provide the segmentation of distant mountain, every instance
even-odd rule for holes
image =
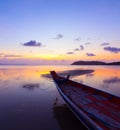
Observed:
[[[76,61],[71,64],[72,65],[120,65],[120,62],[113,62],[109,63],[98,61]]]
[[[120,62],[110,62],[112,63],[108,63],[108,65],[120,65]]]

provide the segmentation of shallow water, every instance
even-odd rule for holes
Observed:
[[[120,67],[108,66],[109,67],[103,66],[0,66],[0,130],[48,130],[52,129],[59,130],[65,130],[69,129],[71,130],[74,128],[77,130],[81,129],[85,129],[85,128],[75,117],[69,109],[65,106],[63,105],[65,104],[63,100],[57,91],[54,83],[52,79],[43,75],[48,74],[50,70],[62,71],[78,69],[85,69],[94,70],[94,72],[88,74],[80,75],[74,73],[70,78],[78,82],[80,82],[102,90],[105,91],[109,92],[115,95],[120,96]],[[65,76],[67,75],[65,72]]]
[[[72,79],[82,83],[95,88],[100,89],[100,90],[105,91],[112,94],[120,97],[120,66],[86,66],[83,68],[88,69],[93,69],[94,71],[95,72],[84,75],[77,76]]]

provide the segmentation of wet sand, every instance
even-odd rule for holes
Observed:
[[[58,75],[59,73],[60,76],[64,76],[64,77],[68,75],[70,75],[70,77],[78,76],[86,74],[93,73],[95,71],[93,70],[84,70],[76,69],[74,70],[60,71],[56,71]],[[51,75],[49,74],[43,74],[42,76],[44,77],[51,78]]]

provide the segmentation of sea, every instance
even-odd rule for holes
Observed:
[[[86,66],[64,65],[58,65],[54,66],[50,65],[30,66],[17,66],[0,66],[0,130],[69,130],[86,130],[85,126],[77,119],[69,109],[60,95],[57,90],[52,78],[51,79],[50,71],[55,71],[60,73],[62,72],[65,77],[69,74],[70,75],[70,79],[75,81],[89,86],[112,94],[120,97],[120,66]],[[80,70],[92,70],[91,73],[87,73],[80,75],[81,74],[76,72]],[[74,69],[75,73],[71,73]],[[63,73],[66,72],[67,70],[67,73]]]

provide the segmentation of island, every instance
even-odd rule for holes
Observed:
[[[120,62],[112,62],[108,63],[100,61],[76,61],[71,64],[72,65],[120,65]]]

